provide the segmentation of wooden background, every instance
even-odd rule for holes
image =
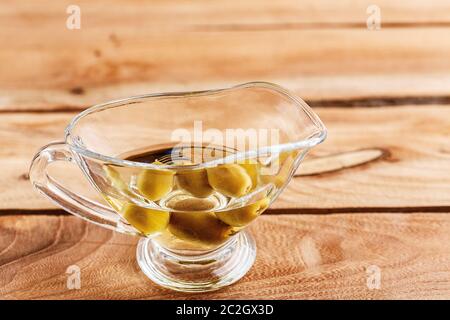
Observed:
[[[87,299],[97,298],[120,299],[171,299],[232,298],[325,299],[450,298],[450,123],[450,2],[445,0],[423,1],[374,1],[381,9],[381,30],[371,31],[366,28],[367,8],[373,1],[280,0],[212,1],[77,0],[81,10],[81,30],[66,29],[66,7],[74,1],[0,1],[0,160],[3,182],[0,186],[0,297],[4,299]],[[329,128],[329,139],[316,149],[288,188],[271,209],[250,228],[257,241],[258,255],[254,267],[239,283],[214,293],[196,295],[176,293],[158,287],[145,278],[135,262],[136,239],[90,225],[58,209],[32,190],[27,175],[29,163],[39,147],[51,141],[63,139],[63,128],[76,113],[93,104],[130,95],[163,91],[217,88],[255,80],[270,81],[285,86],[309,102]],[[81,290],[68,290],[66,268],[77,264],[81,269]],[[381,269],[380,289],[368,289],[366,269],[373,264]]]

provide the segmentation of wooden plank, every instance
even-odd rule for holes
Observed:
[[[53,204],[32,189],[28,176],[28,170],[34,155],[41,147],[51,142],[64,140],[64,128],[75,114],[68,113],[30,114],[20,114],[7,114],[1,115],[0,138],[3,147],[0,153],[0,161],[4,173],[3,178],[5,182],[0,187],[0,209],[41,209],[56,208]],[[70,181],[70,186],[72,190],[88,197],[94,197],[96,193],[83,176],[78,168],[70,164],[56,163],[50,167],[50,173],[66,181]]]
[[[86,26],[80,30],[72,31],[53,25],[47,29],[23,27],[11,29],[0,27],[0,41],[9,44],[0,48],[1,71],[0,76],[0,110],[53,110],[82,109],[90,105],[108,100],[137,94],[166,91],[216,88],[256,80],[276,82],[292,90],[304,98],[314,100],[388,96],[389,97],[447,95],[450,90],[450,40],[450,28],[443,27],[415,29],[407,28],[385,29],[374,33],[363,28],[347,29],[269,30],[263,32],[245,31],[187,31],[179,32],[173,31],[154,33],[156,29],[119,26]]]
[[[5,299],[179,299],[199,299],[204,298],[225,299],[450,299],[450,219],[448,214],[373,214],[369,215],[358,214],[340,215],[296,215],[264,216],[250,228],[256,239],[258,250],[257,261],[248,274],[235,285],[213,293],[192,295],[172,292],[158,287],[148,280],[139,269],[135,261],[135,247],[137,239],[109,231],[86,223],[74,217],[60,216],[0,216],[0,298]],[[81,290],[67,290],[67,267],[77,265],[81,271]],[[367,285],[367,268],[374,265],[381,270],[380,289],[369,289]]]
[[[295,0],[281,0],[277,1],[257,0],[218,2],[203,0],[192,2],[184,0],[174,0],[170,1],[156,0],[144,5],[141,1],[119,0],[98,0],[94,2],[87,0],[78,0],[77,4],[81,9],[84,21],[90,25],[105,25],[112,26],[121,23],[125,25],[133,25],[137,23],[142,27],[185,28],[192,26],[208,27],[215,26],[242,26],[283,24],[286,28],[297,24],[318,27],[332,23],[336,24],[365,23],[368,16],[367,9],[373,2],[365,0],[331,2],[327,0],[305,0],[300,2]],[[26,25],[44,28],[53,26],[66,17],[66,8],[74,3],[69,0],[61,0],[57,2],[49,0],[39,0],[31,2],[23,0],[14,2],[14,6],[9,3],[0,3],[0,15],[5,24],[13,27]],[[408,23],[415,25],[422,23],[443,23],[450,22],[450,4],[444,0],[435,0],[431,3],[418,0],[411,0],[406,3],[400,0],[377,0],[376,4],[381,10],[382,22],[390,26],[394,23]]]
[[[310,159],[347,152],[351,152],[369,148],[383,151],[384,155],[376,160],[332,172],[294,178],[272,208],[276,209],[295,208],[309,212],[333,212],[333,210],[366,211],[388,211],[402,209],[410,211],[418,207],[424,207],[420,210],[441,211],[450,206],[450,176],[445,172],[450,172],[450,106],[406,106],[391,108],[315,108],[329,130],[329,136],[325,143],[312,151]],[[60,140],[63,135],[63,128],[74,114],[62,113],[35,114],[31,113],[12,113],[2,115],[0,126],[0,141],[3,147],[0,151],[0,162],[3,169],[3,183],[0,189],[0,209],[43,209],[54,208],[47,200],[33,192],[26,175],[32,157],[39,147],[53,140]],[[89,191],[77,168],[64,165],[61,169],[70,176],[71,186],[81,193]]]
[[[312,151],[312,155],[321,156],[343,152],[372,148],[383,150],[388,156],[366,164],[318,176],[298,177],[281,196],[279,200],[283,207],[300,208],[334,208],[343,206],[353,208],[381,208],[427,206],[449,206],[450,176],[442,173],[450,169],[449,147],[450,125],[447,107],[429,107],[370,108],[362,108],[344,110],[337,108],[315,109],[330,131],[326,142]]]

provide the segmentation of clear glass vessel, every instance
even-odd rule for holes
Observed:
[[[255,260],[256,250],[254,240],[245,228],[267,209],[287,184],[309,149],[322,142],[326,136],[326,128],[305,102],[276,85],[263,82],[252,82],[224,89],[193,92],[181,92],[143,95],[94,106],[77,115],[66,128],[64,142],[53,143],[44,147],[35,155],[30,168],[30,178],[35,188],[65,210],[88,221],[113,230],[141,237],[137,250],[137,260],[143,272],[159,285],[179,291],[196,292],[215,290],[235,282],[246,274]],[[63,186],[49,176],[47,166],[54,161],[69,161],[77,164],[88,180],[105,200],[102,204],[70,191],[70,186]]]

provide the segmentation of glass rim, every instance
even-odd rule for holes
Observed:
[[[273,83],[261,81],[254,81],[219,89],[158,93],[138,95],[110,101],[92,106],[81,112],[71,119],[65,130],[65,142],[73,151],[86,157],[91,158],[114,165],[124,167],[134,167],[152,169],[195,169],[208,167],[237,161],[257,157],[263,154],[277,153],[295,150],[303,148],[309,149],[319,144],[325,140],[327,136],[327,129],[317,115],[306,102],[279,85]],[[317,132],[304,139],[297,141],[263,147],[253,150],[236,152],[236,153],[222,158],[191,165],[158,165],[149,163],[145,163],[121,159],[99,153],[91,150],[80,144],[77,139],[73,139],[72,131],[80,120],[93,113],[112,108],[121,107],[136,100],[152,98],[179,98],[189,96],[195,96],[210,95],[241,88],[250,88],[257,87],[269,89],[281,94],[286,97],[294,104],[305,112],[311,121],[317,129]]]

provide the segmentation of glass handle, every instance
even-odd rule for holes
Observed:
[[[67,144],[63,142],[55,142],[47,145],[40,149],[33,159],[29,171],[29,176],[34,188],[47,197],[53,202],[60,206],[72,214],[88,221],[106,228],[124,233],[133,234],[138,234],[132,227],[122,222],[120,216],[113,210],[97,202],[75,194],[61,185],[48,175],[47,170],[48,165],[56,161],[65,161],[77,164]]]

